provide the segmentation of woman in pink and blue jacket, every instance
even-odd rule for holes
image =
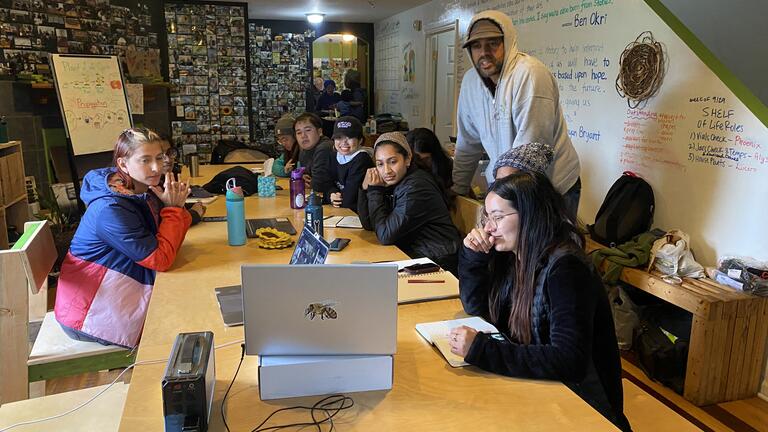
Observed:
[[[161,146],[161,138],[153,131],[143,128],[132,128],[125,131],[118,137],[113,157],[113,167],[93,170],[85,176],[80,196],[87,206],[62,267],[56,293],[55,316],[65,332],[73,339],[98,342],[132,348],[139,342],[155,278],[156,271],[166,271],[171,267],[191,222],[190,213],[183,208],[190,189],[185,183],[174,181],[172,175],[163,169],[165,156]]]

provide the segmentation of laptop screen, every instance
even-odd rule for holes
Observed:
[[[323,238],[316,234],[306,226],[304,226],[298,240],[290,261],[290,265],[320,264],[324,264],[329,252],[329,244]]]

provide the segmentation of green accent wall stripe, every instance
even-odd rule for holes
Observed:
[[[768,126],[768,107],[747,88],[710,50],[659,0],[645,0],[646,3],[720,79],[742,102],[764,125]],[[753,41],[759,45],[767,41]]]

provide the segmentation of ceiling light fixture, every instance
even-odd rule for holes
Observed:
[[[324,14],[320,13],[306,13],[306,18],[309,23],[316,24],[322,23],[324,18]]]
[[[354,35],[350,34],[343,34],[342,37],[343,41],[346,42],[350,42],[354,41],[356,37]]]

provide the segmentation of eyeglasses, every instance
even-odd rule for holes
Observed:
[[[494,229],[498,228],[498,224],[506,217],[511,215],[518,214],[518,212],[511,212],[504,214],[497,214],[489,215],[483,206],[481,211],[480,224],[479,228],[482,228],[490,224],[490,227]]]

